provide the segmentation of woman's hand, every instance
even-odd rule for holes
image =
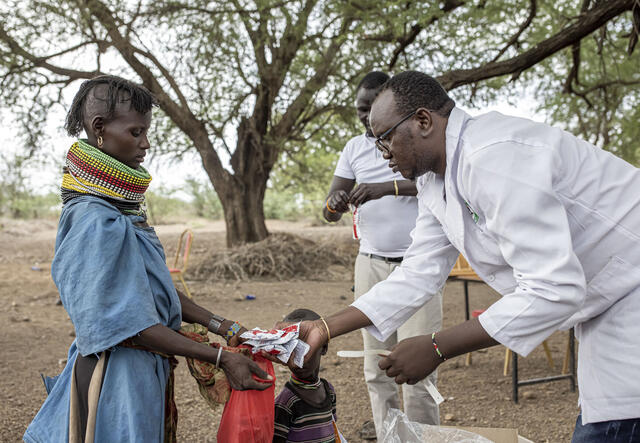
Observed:
[[[226,340],[227,341],[227,345],[231,347],[236,347],[242,344],[246,339],[242,339],[240,336],[245,332],[247,332],[247,329],[243,326],[239,324],[240,328],[234,335]]]
[[[249,358],[241,354],[223,351],[221,357],[220,366],[223,370],[231,387],[236,390],[246,390],[250,389],[263,390],[269,388],[273,383],[273,378],[253,361]],[[254,380],[253,373],[260,379],[269,381],[265,383]]]

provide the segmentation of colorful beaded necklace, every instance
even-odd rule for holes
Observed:
[[[131,168],[89,144],[84,140],[79,140],[69,148],[66,158],[66,165],[63,171],[63,177],[61,191],[63,203],[80,195],[95,195],[105,199],[118,208],[122,213],[127,214],[146,216],[144,205],[144,194],[152,178],[148,172],[141,166],[136,169]]]
[[[293,385],[302,389],[311,390],[316,390],[320,387],[321,383],[320,377],[313,382],[307,381],[297,378],[291,373],[290,381]]]

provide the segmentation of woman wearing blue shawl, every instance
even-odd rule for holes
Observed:
[[[246,356],[228,352],[195,342],[177,333],[182,321],[204,325],[211,331],[225,337],[230,345],[237,345],[242,326],[211,313],[177,292],[167,268],[163,249],[153,229],[147,225],[143,204],[145,191],[152,177],[141,165],[149,145],[147,138],[154,98],[145,88],[115,76],[100,76],[83,83],[74,99],[65,127],[70,135],[77,136],[83,128],[89,137],[73,144],[67,156],[62,185],[63,210],[61,214],[52,265],[52,276],[75,329],[76,337],[69,350],[66,367],[57,378],[47,380],[48,397],[23,436],[26,442],[160,442],[165,440],[165,417],[171,408],[171,399],[165,398],[171,369],[168,356],[179,355],[213,363],[224,371],[233,389],[266,389],[270,384],[256,381],[252,374],[266,381],[272,379]]]

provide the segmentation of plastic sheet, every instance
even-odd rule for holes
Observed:
[[[462,430],[437,426],[427,425],[410,421],[406,415],[400,410],[391,408],[383,422],[382,443],[492,443],[491,441],[477,434]]]

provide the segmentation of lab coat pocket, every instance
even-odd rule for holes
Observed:
[[[613,255],[608,262],[587,284],[587,294],[585,302],[580,311],[573,316],[570,320],[571,326],[585,321],[599,315],[640,285],[640,268],[628,263],[619,257]]]
[[[477,240],[477,244],[480,245],[481,250],[477,253],[481,253],[481,257],[477,257],[484,263],[496,265],[504,264],[504,258],[497,241],[492,235],[487,232],[486,227],[480,223],[475,226],[474,235]]]
[[[640,284],[640,268],[633,265],[616,256],[612,256],[608,263],[587,283],[587,297],[594,295],[607,299],[612,304],[629,293]]]

